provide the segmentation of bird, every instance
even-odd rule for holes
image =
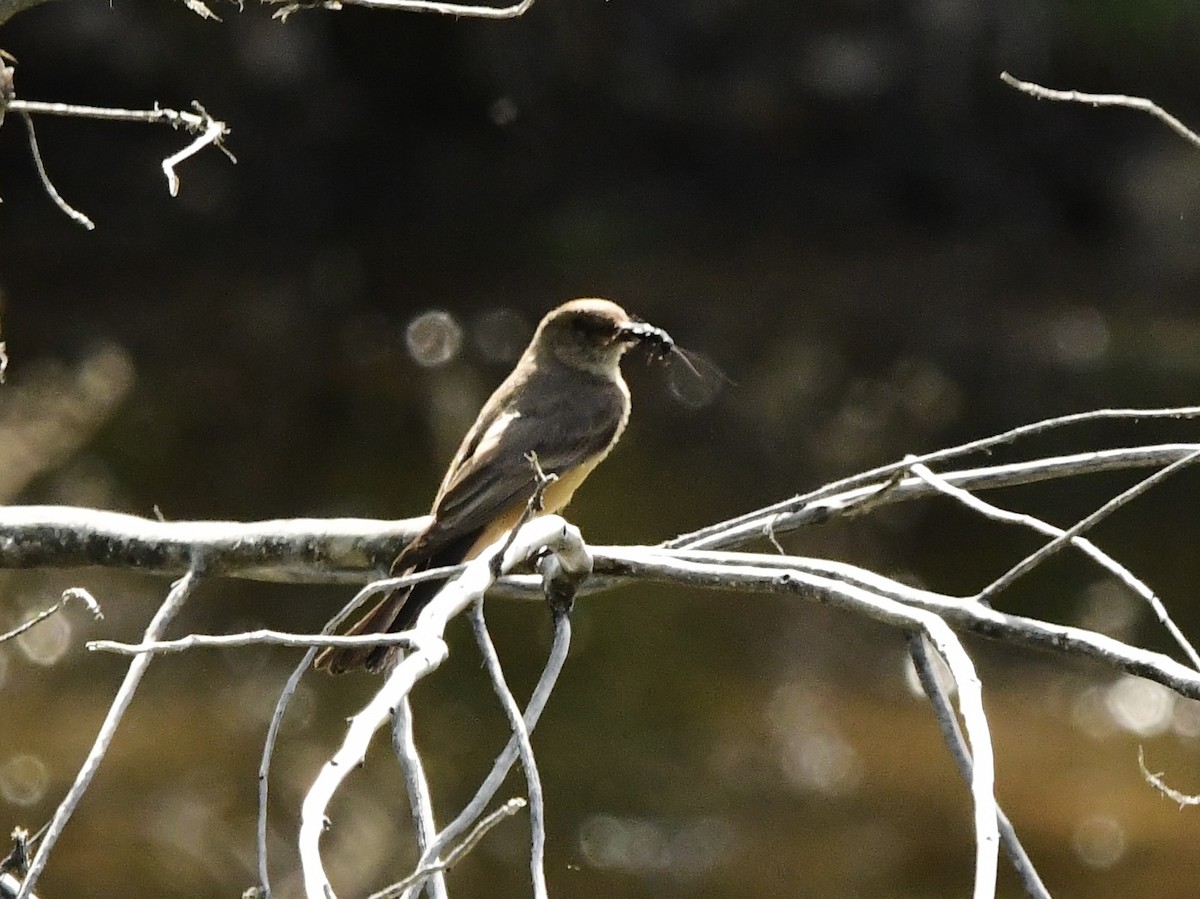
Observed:
[[[467,562],[518,524],[538,483],[531,459],[555,479],[544,490],[540,514],[556,513],[568,505],[578,487],[616,445],[629,422],[631,397],[619,367],[624,354],[636,345],[645,346],[656,359],[678,350],[668,332],[630,316],[618,303],[598,298],[580,298],[565,303],[546,313],[512,371],[487,400],[454,456],[432,503],[430,523],[405,546],[390,567],[394,575]],[[395,633],[413,627],[420,613],[443,585],[431,580],[389,594],[348,629],[345,634]],[[337,674],[361,668],[373,673],[385,669],[399,652],[395,646],[328,647],[316,658],[315,667]]]

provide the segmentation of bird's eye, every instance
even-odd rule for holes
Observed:
[[[580,316],[573,321],[573,329],[583,337],[593,341],[600,342],[611,340],[615,336],[616,330],[615,324],[609,319],[593,316]]]

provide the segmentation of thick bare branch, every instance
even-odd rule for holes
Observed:
[[[269,0],[283,3],[275,14],[276,18],[284,19],[302,9],[320,7],[333,10],[352,5],[398,11],[431,13],[455,16],[461,18],[478,18],[496,20],[520,17],[532,7],[534,0],[521,0],[517,3],[501,7],[443,2],[439,0],[293,0]]]
[[[300,583],[361,583],[371,575],[386,570],[397,551],[429,521],[427,517],[390,521],[362,519],[293,519],[256,522],[164,522],[118,513],[59,506],[0,507],[0,568],[20,569],[101,566],[176,576],[187,570],[192,549],[203,552],[212,573],[258,580]],[[939,494],[939,490],[920,477],[910,476],[893,483],[878,479],[837,492],[820,491],[761,509],[663,543],[666,548],[696,549],[738,546],[762,538],[773,529],[777,534],[822,522],[887,487],[886,502],[907,501]],[[1091,473],[1166,466],[1200,450],[1200,444],[1186,443],[1111,449],[940,474],[941,479],[955,486],[972,490],[996,489]],[[887,478],[906,465],[901,462],[888,467]]]
[[[938,614],[952,627],[1009,644],[1091,659],[1107,666],[1163,684],[1183,696],[1200,700],[1200,673],[1163,654],[1141,649],[1089,630],[1004,613],[979,603],[912,587],[855,566],[825,560],[767,554],[712,552],[668,551],[639,547],[592,547],[596,573],[632,577],[637,580],[717,590],[797,594],[815,601],[860,613],[870,609],[859,605],[844,588],[859,587]]]
[[[295,519],[254,522],[166,522],[120,513],[59,506],[0,507],[0,568],[59,568],[97,565],[174,576],[188,570],[193,552],[202,552],[212,574],[237,576],[269,581],[315,583],[361,583],[375,573],[385,572],[398,551],[429,521],[427,517],[393,521],[358,519]]]

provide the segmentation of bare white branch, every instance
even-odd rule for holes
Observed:
[[[874,470],[878,477],[855,476],[811,492],[666,541],[663,546],[671,548],[715,549],[736,546],[762,537],[772,531],[779,534],[849,514],[857,514],[869,497],[874,507],[931,496],[937,491],[918,477],[894,477],[912,464],[928,463],[941,452],[915,456]],[[1087,474],[1168,465],[1200,450],[1200,443],[1178,443],[1100,450],[1015,463],[945,472],[940,475],[950,483],[969,490],[998,489]]]
[[[60,210],[74,221],[89,230],[94,230],[95,224],[89,217],[69,204],[60,194],[49,177],[41,155],[32,118],[28,113],[14,107],[18,101],[10,101],[8,107],[19,114],[26,126],[30,151],[43,188]]]
[[[1156,472],[1115,497],[1015,565],[985,588],[977,597],[981,600],[987,600],[1032,569],[1081,534],[1094,526],[1117,510],[1176,472],[1200,459],[1200,449]]]
[[[948,665],[958,687],[959,705],[974,763],[970,772],[970,789],[973,801],[976,848],[974,899],[994,899],[996,888],[999,846],[998,809],[994,795],[994,759],[989,728],[982,704],[982,686],[969,657],[955,635],[941,618],[934,614],[905,607],[880,597],[872,597],[864,592],[860,599],[879,604],[879,612],[896,614],[902,627],[905,617],[925,635]]]
[[[127,710],[152,658],[150,654],[140,654],[133,659],[122,683],[73,784],[56,810],[21,886],[17,899],[28,899],[49,858],[58,839],[79,802],[90,785]],[[200,580],[194,567],[190,572],[174,584],[144,632],[146,641],[158,640]]]
[[[62,506],[0,506],[0,568],[53,568],[99,565],[173,575],[186,572],[192,552],[199,551],[209,560],[212,574],[268,581],[301,583],[361,583],[369,574],[386,571],[399,549],[428,523],[428,516],[394,521],[359,519],[293,519],[256,522],[167,522],[119,513]],[[939,454],[926,454],[876,470],[885,480],[846,479],[839,484],[854,484],[836,491],[825,488],[665,542],[663,548],[711,549],[736,546],[761,538],[768,528],[784,532],[826,521],[883,489],[895,473]],[[1200,450],[1200,443],[1173,443],[1101,450],[939,474],[944,481],[967,490],[990,490],[1094,473],[1167,466]],[[940,492],[920,477],[906,476],[887,487],[886,501],[892,503],[928,497]],[[531,586],[525,591],[530,597],[540,592]]]
[[[1200,655],[1171,617],[1161,600],[1147,584],[1085,537],[1075,535],[1070,537],[1070,543],[1115,577],[1129,590],[1147,603],[1196,668],[1200,671]],[[1066,537],[1068,532],[1027,514],[1011,512],[984,501],[970,493],[946,482],[923,465],[914,464],[912,472],[942,492],[992,520],[1018,524],[1049,536]]]
[[[1115,94],[1086,93],[1073,90],[1059,90],[1047,88],[1034,83],[1017,79],[1006,72],[1001,72],[1000,79],[1006,84],[1037,99],[1080,103],[1097,107],[1123,107],[1147,113],[1157,118],[1190,143],[1200,149],[1200,135],[1188,128],[1178,119],[1147,98]]]
[[[933,670],[925,639],[914,632],[909,639],[910,653],[922,687],[933,709],[944,739],[961,773],[970,785],[973,775],[973,761],[955,717],[950,700],[942,683]],[[998,824],[1001,842],[1028,895],[1034,899],[1052,899],[1020,841],[1011,822],[1001,808],[997,805]]]
[[[170,196],[178,196],[179,180],[174,167],[210,144],[219,147],[232,162],[236,164],[236,158],[224,147],[223,142],[231,130],[226,123],[214,118],[197,102],[193,103],[194,113],[155,106],[149,110],[137,110],[24,100],[12,98],[3,104],[7,109],[20,114],[26,123],[32,153],[45,190],[64,212],[91,231],[95,226],[91,220],[67,204],[54,188],[45,171],[38,148],[32,120],[32,115],[46,115],[141,123],[164,123],[197,135],[189,145],[163,160],[162,168],[167,179]]]
[[[199,648],[218,648],[223,649],[270,645],[307,648],[312,647],[322,648],[327,647],[391,645],[409,647],[413,644],[406,632],[381,635],[371,634],[348,636],[286,633],[264,628],[252,631],[229,634],[192,634],[172,640],[131,643],[108,640],[88,641],[87,650],[109,652],[121,655],[176,653]]]
[[[534,0],[522,0],[518,3],[503,7],[498,7],[441,2],[434,0],[339,0],[343,4],[404,11],[435,13],[465,18],[506,19],[520,17],[532,7]]]
[[[387,719],[402,697],[407,696],[416,682],[438,667],[448,655],[448,649],[442,637],[447,621],[485,593],[494,580],[491,561],[507,542],[507,536],[497,541],[470,563],[462,574],[446,585],[424,609],[411,632],[415,647],[395,665],[376,694],[360,712],[352,718],[341,746],[317,776],[302,805],[299,846],[306,894],[311,899],[325,899],[333,895],[320,855],[319,842],[326,825],[326,808],[349,772],[363,760],[371,738]],[[501,570],[507,572],[541,549],[582,542],[578,530],[557,516],[548,515],[535,519],[526,525],[504,555]]]
[[[361,584],[375,573],[386,572],[397,552],[430,521],[428,516],[392,521],[345,518],[272,520],[256,522],[204,521],[165,521],[120,513],[63,506],[0,506],[0,568],[80,567],[95,565],[177,576],[188,570],[193,553],[200,553],[208,561],[210,574],[279,582]]]
[[[393,717],[392,738],[393,750],[399,762],[405,781],[417,838],[419,852],[424,853],[434,840],[437,832],[433,809],[432,797],[422,761],[415,743],[412,709],[407,696],[397,706]],[[449,899],[443,870],[426,869],[425,872],[416,872],[400,884],[394,885],[375,895],[398,895],[410,879],[418,879],[423,873],[430,878],[431,899]]]
[[[1186,697],[1200,699],[1200,673],[1163,654],[1141,649],[1089,630],[1004,613],[966,598],[952,597],[906,585],[852,565],[820,559],[764,554],[699,551],[670,551],[641,547],[592,547],[597,572],[631,577],[637,580],[709,589],[794,594],[861,614],[871,614],[871,606],[860,606],[851,596],[832,585],[860,587],[934,613],[955,628],[1009,644],[1091,659],[1161,684]]]
[[[491,681],[517,742],[526,779],[531,821],[531,842],[530,869],[535,899],[547,899],[548,895],[545,873],[545,820],[543,791],[529,732],[525,725],[520,708],[507,683],[493,642],[487,628],[483,612],[483,603],[481,598],[472,605],[471,614],[472,628]]]
[[[886,484],[892,476],[904,472],[911,463],[932,464],[961,458],[1044,433],[1082,424],[1113,420],[1190,419],[1200,417],[1200,406],[1148,409],[1127,408],[1094,410],[1050,418],[1019,426],[999,434],[915,456],[832,482],[809,492],[675,538],[667,544],[674,547],[709,548],[733,545],[742,526],[748,525],[753,538],[763,531],[773,516],[784,516],[810,505],[819,508],[816,501],[836,495],[853,494],[863,486]],[[973,489],[979,489],[979,485],[959,484]]]
[[[273,16],[283,19],[300,10],[317,6],[333,10],[341,9],[345,4],[399,11],[443,14],[463,18],[478,18],[495,20],[515,18],[522,15],[532,7],[534,0],[522,0],[518,3],[502,7],[444,2],[440,0],[299,0],[299,2],[287,2],[278,9]]]

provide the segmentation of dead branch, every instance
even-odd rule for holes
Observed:
[[[1146,98],[1116,94],[1085,93],[1073,90],[1059,90],[1047,88],[1032,82],[1016,79],[1007,72],[1002,72],[1000,78],[1006,84],[1035,98],[1055,101],[1080,103],[1097,107],[1122,107],[1147,113],[1157,118],[1190,143],[1200,149],[1200,135],[1190,129],[1179,120],[1152,101]]]

